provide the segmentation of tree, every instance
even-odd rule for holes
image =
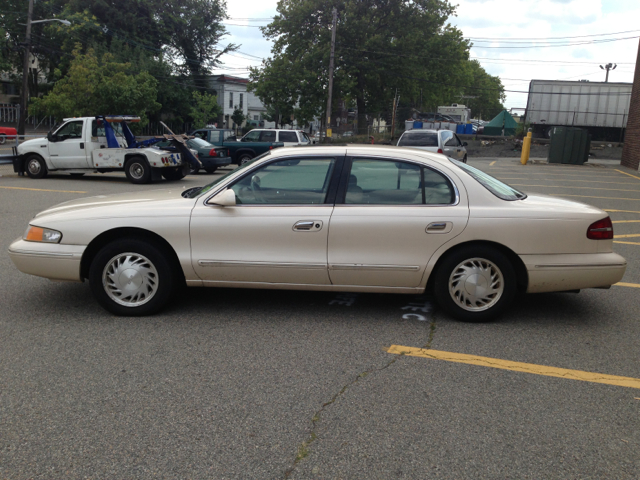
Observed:
[[[140,116],[142,125],[147,123],[147,114],[157,111],[162,106],[156,102],[157,92],[157,81],[145,71],[133,76],[127,73],[131,66],[127,63],[117,63],[111,54],[107,53],[99,60],[92,49],[83,55],[78,47],[73,53],[74,57],[68,74],[58,81],[51,92],[41,98],[34,99],[29,109],[32,115],[52,115],[59,121],[66,117],[79,116],[89,116],[99,114],[130,114]]]
[[[331,35],[331,6],[338,9],[334,81],[334,101],[341,99],[354,99],[358,110],[358,128],[365,133],[368,120],[374,117],[388,114],[396,90],[404,98],[416,101],[420,98],[436,102],[461,91],[456,85],[462,84],[466,74],[464,66],[468,58],[469,45],[459,30],[446,23],[447,19],[456,10],[445,0],[372,0],[365,2],[354,0],[332,0],[322,3],[311,0],[292,0],[278,3],[278,14],[268,26],[263,28],[263,34],[274,41],[273,57],[264,64],[263,75],[252,75],[255,83],[271,77],[289,85],[280,88],[294,92],[292,105],[310,112],[322,111],[322,104],[326,102],[326,94]],[[320,95],[303,95],[299,85],[301,79]]]
[[[469,86],[464,89],[465,96],[476,97],[465,100],[465,104],[471,108],[472,115],[476,118],[492,119],[494,117],[504,109],[503,103],[506,97],[503,86],[499,77],[490,75],[483,69],[477,60],[470,60],[467,65],[470,77],[468,81]]]
[[[192,94],[194,104],[190,111],[190,115],[193,120],[193,126],[195,129],[204,128],[207,124],[211,123],[223,112],[217,101],[217,96],[209,94],[205,92],[202,93],[195,91]]]
[[[233,114],[232,114],[231,118],[235,124],[236,125],[240,127],[241,127],[247,117],[244,114],[242,109],[241,109],[236,105],[234,108]]]

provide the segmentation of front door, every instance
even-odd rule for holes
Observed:
[[[328,263],[331,282],[335,285],[353,286],[416,287],[420,285],[428,261],[434,252],[447,241],[461,233],[467,224],[469,212],[466,199],[461,199],[459,191],[448,177],[435,169],[408,162],[376,158],[353,158],[345,167],[351,166],[349,175],[343,177],[343,182],[348,184],[344,190],[344,199],[338,198],[329,227]]]
[[[206,198],[193,209],[191,223],[192,264],[199,277],[206,282],[219,283],[261,283],[325,285],[330,283],[327,270],[327,242],[329,222],[333,207],[329,189],[341,161],[333,157],[303,157],[278,160],[252,168],[228,187],[235,191],[237,206],[206,205]]]
[[[49,141],[49,153],[51,162],[55,168],[65,168],[69,169],[78,168],[88,168],[87,151],[83,134],[84,120],[74,120],[64,123],[54,134],[58,141]]]

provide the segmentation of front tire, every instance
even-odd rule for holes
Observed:
[[[502,314],[512,301],[516,292],[516,277],[514,269],[507,257],[496,249],[488,246],[469,246],[453,251],[444,258],[435,275],[434,288],[437,300],[443,310],[458,320],[469,322],[481,322],[490,320]]]
[[[137,156],[127,160],[125,164],[125,173],[129,181],[134,184],[142,184],[151,183],[152,175],[151,169],[145,157]]]
[[[32,155],[27,157],[25,161],[25,169],[28,176],[33,179],[39,179],[44,178],[47,174],[47,169],[45,161],[37,155]]]
[[[113,314],[121,316],[141,316],[153,314],[165,307],[171,298],[176,283],[174,272],[168,260],[168,254],[161,248],[151,242],[132,239],[125,239],[112,242],[101,249],[91,263],[89,274],[89,282],[93,295],[101,306]]]

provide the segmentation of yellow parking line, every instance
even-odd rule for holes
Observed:
[[[626,198],[618,197],[608,197],[592,196],[580,195],[558,194],[548,194],[552,196],[573,197],[591,198],[606,199],[615,199],[633,201],[640,201],[640,197],[639,199]]]
[[[607,212],[612,212],[629,213],[636,213],[640,214],[640,211],[631,211],[625,210],[607,209],[602,209]]]
[[[567,379],[612,385],[640,389],[640,379],[574,370],[520,362],[456,353],[396,345],[392,345],[387,351],[387,353],[426,358],[486,367]]]
[[[512,186],[536,187],[551,188],[571,188],[575,189],[579,188],[593,190],[605,190],[623,192],[635,192],[640,193],[640,189],[627,189],[605,188],[599,188],[587,186],[588,187],[582,186],[558,186],[538,185],[516,184],[509,184]]]
[[[629,176],[640,180],[640,177],[635,176],[617,169],[616,170],[614,170],[618,172]]]
[[[617,241],[615,241],[614,239],[613,243],[626,244],[636,245],[640,245],[640,243],[636,242]]]
[[[496,162],[497,161],[494,161],[490,163],[489,166],[493,166]]]
[[[622,220],[620,221],[613,221],[611,222],[615,224],[618,223],[640,223],[640,220]]]
[[[615,286],[619,286],[636,288],[640,288],[640,284],[639,284],[619,282],[613,285]]]
[[[614,238],[625,238],[636,237],[640,237],[640,234],[623,234],[621,235],[614,235]]]
[[[32,188],[20,187],[0,186],[0,188],[11,189],[23,190],[36,191],[50,192],[71,193],[88,193],[85,191],[74,191],[60,190],[40,189]]]

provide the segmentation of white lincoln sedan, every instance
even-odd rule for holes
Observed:
[[[409,148],[368,146],[277,148],[203,187],[168,189],[94,197],[67,202],[41,212],[32,219],[24,235],[9,247],[10,257],[21,272],[57,280],[80,281],[87,279],[98,303],[116,315],[148,315],[163,308],[182,284],[190,286],[284,289],[418,294],[429,288],[447,313],[464,321],[485,321],[505,311],[517,292],[556,292],[608,287],[621,280],[627,264],[624,258],[612,252],[613,226],[606,212],[582,203],[536,194],[525,194],[464,163],[440,155]]]

